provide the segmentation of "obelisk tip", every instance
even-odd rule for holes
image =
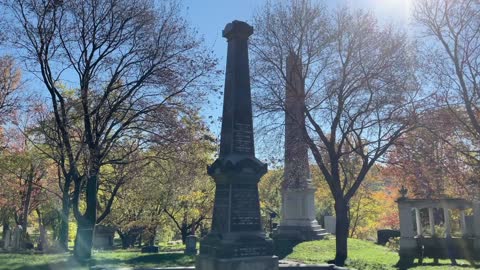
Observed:
[[[224,37],[230,40],[230,39],[235,37],[239,38],[246,39],[251,35],[253,34],[253,27],[248,24],[247,23],[242,21],[235,20],[232,22],[227,24],[224,29],[223,32],[223,37]]]

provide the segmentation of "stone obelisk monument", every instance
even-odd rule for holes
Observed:
[[[284,180],[282,184],[282,199],[281,220],[278,228],[274,233],[274,240],[291,240],[295,243],[305,241],[322,239],[328,233],[317,223],[314,199],[315,189],[311,183],[308,159],[308,147],[303,136],[303,132],[305,124],[304,112],[305,100],[305,93],[301,59],[295,53],[291,52],[287,58],[286,72],[287,77],[286,84],[285,118],[285,153]]]
[[[273,241],[266,238],[261,225],[258,189],[258,183],[260,179],[267,171],[267,166],[255,158],[254,145],[248,53],[248,38],[253,32],[253,28],[245,22],[234,21],[226,25],[222,35],[228,40],[227,60],[220,151],[219,157],[208,169],[208,174],[214,179],[216,186],[212,226],[211,232],[200,242],[200,255],[196,258],[196,270],[278,270],[278,258],[273,255]]]

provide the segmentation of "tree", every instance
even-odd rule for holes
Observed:
[[[440,97],[468,132],[477,140],[480,133],[480,126],[478,122],[479,101],[478,62],[480,54],[480,34],[478,30],[480,25],[479,17],[480,9],[480,2],[467,0],[455,1],[448,0],[434,1],[426,0],[417,2],[414,8],[414,17],[416,22],[421,28],[425,43],[423,49],[424,57],[429,59],[425,63],[425,71],[430,77],[434,87],[440,92]]]
[[[480,159],[479,153],[480,127],[480,90],[479,72],[480,54],[480,1],[464,0],[455,1],[449,0],[425,0],[416,2],[414,6],[413,17],[421,32],[420,40],[424,42],[422,48],[422,53],[424,60],[424,72],[428,84],[436,94],[436,99],[434,105],[447,108],[455,120],[459,123],[458,127],[461,131],[462,136],[456,140],[463,140],[474,148],[457,149],[469,159],[475,158],[477,169]],[[477,195],[479,185],[477,183]],[[443,138],[447,140],[452,138]]]
[[[127,181],[126,185],[120,190],[110,216],[105,220],[107,224],[114,226],[121,237],[123,248],[131,247],[141,234],[148,236],[146,240],[150,245],[154,244],[156,234],[160,226],[167,227],[172,223],[172,229],[177,229],[184,239],[204,222],[206,218],[210,215],[213,196],[213,188],[207,180],[204,168],[209,162],[213,154],[214,149],[211,137],[196,112],[191,112],[189,116],[178,120],[177,116],[172,114],[176,126],[175,133],[161,139],[156,138],[149,148],[140,154],[145,161],[144,165],[130,170],[130,177],[134,181]]]
[[[48,165],[46,160],[38,157],[38,153],[32,147],[21,133],[15,130],[9,129],[8,134],[11,140],[8,145],[8,149],[3,154],[0,160],[0,170],[2,173],[0,179],[3,189],[1,193],[4,202],[0,203],[0,207],[6,210],[14,218],[15,224],[21,226],[22,232],[22,244],[27,237],[27,229],[29,225],[29,217],[39,206],[42,202],[42,191],[47,182],[47,175]],[[3,220],[7,223],[7,219]]]
[[[351,221],[349,236],[362,239],[375,239],[377,230],[386,225],[391,226],[388,220],[390,216],[398,215],[397,208],[395,202],[397,192],[391,192],[387,182],[383,179],[382,170],[382,166],[376,164],[370,171],[350,202],[350,207],[349,218]]]
[[[4,124],[6,120],[8,115],[11,114],[18,105],[17,100],[14,95],[19,88],[21,84],[21,70],[17,67],[13,58],[9,56],[2,56],[0,59],[0,124]]]
[[[263,219],[263,223],[266,231],[270,231],[272,224],[269,223],[273,221],[273,217],[269,216],[273,213],[277,215],[281,214],[281,185],[283,178],[283,169],[270,169],[262,178],[258,185],[260,206],[261,215]]]
[[[167,180],[165,187],[167,192],[164,195],[167,202],[163,210],[165,214],[169,217],[179,232],[184,244],[188,235],[196,234],[197,230],[203,226],[211,216],[213,208],[214,190],[214,185],[210,180],[205,169],[212,162],[216,146],[214,145],[215,141],[203,125],[199,118],[185,119],[185,125],[188,129],[184,136],[187,143],[183,145],[181,152],[176,153],[172,160],[164,164],[162,172],[163,178]]]
[[[464,155],[477,147],[462,138],[469,138],[468,134],[464,133],[454,115],[446,108],[434,108],[419,119],[419,127],[414,131],[402,136],[388,156],[388,164],[385,175],[397,183],[397,190],[402,184],[408,188],[410,197],[427,198],[460,197],[474,199],[476,195],[478,183],[476,172],[478,165],[474,155]]]
[[[287,3],[268,4],[254,19],[256,34],[252,40],[253,61],[255,84],[265,101],[263,109],[271,114],[283,113],[285,98],[284,90],[288,82],[285,69],[285,57],[291,53],[298,55],[302,62],[302,73],[298,74],[305,84],[305,113],[304,137],[335,201],[336,222],[336,249],[335,264],[344,265],[347,255],[347,243],[350,221],[348,215],[350,202],[369,171],[402,134],[410,130],[415,119],[413,113],[415,109],[413,101],[418,88],[412,69],[415,63],[412,55],[413,51],[404,34],[389,27],[383,28],[379,27],[374,17],[368,13],[341,8],[328,15],[324,8],[309,1],[296,1]]]
[[[163,181],[157,177],[156,170],[155,163],[148,163],[143,166],[133,166],[130,163],[130,168],[125,171],[124,177],[130,178],[122,187],[115,199],[115,203],[112,207],[111,212],[102,223],[115,228],[122,241],[122,248],[128,248],[133,246],[138,238],[145,229],[155,226],[160,223],[163,206],[165,205],[165,199],[162,195],[163,187]]]
[[[114,156],[111,151],[121,143],[128,142],[132,151],[136,151],[151,138],[155,137],[165,109],[169,107],[178,107],[190,101],[197,101],[202,94],[203,79],[210,75],[215,63],[200,47],[199,41],[192,35],[185,21],[179,17],[180,7],[175,2],[159,3],[148,1],[107,0],[93,1],[61,1],[7,0],[4,5],[9,8],[17,24],[12,25],[18,36],[13,42],[33,65],[35,74],[39,77],[49,95],[54,125],[52,129],[56,151],[52,158],[59,164],[65,191],[73,184],[72,208],[78,227],[74,251],[75,258],[82,260],[90,258],[94,226],[97,222],[97,216],[98,188],[102,181],[100,174],[102,166],[124,162],[130,154],[127,150],[123,156]],[[71,94],[62,90],[61,83],[70,83]],[[81,200],[85,203],[85,211],[80,210]],[[192,90],[199,90],[196,94],[192,95]]]

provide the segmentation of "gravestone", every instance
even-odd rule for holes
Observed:
[[[214,179],[216,186],[212,226],[211,232],[200,242],[200,254],[196,260],[196,270],[278,270],[278,258],[273,255],[273,241],[266,237],[261,225],[258,188],[259,179],[267,172],[267,166],[261,162],[255,157],[248,55],[248,38],[253,32],[253,28],[245,22],[235,21],[226,25],[222,35],[228,40],[227,60],[220,151],[219,157],[207,170],[208,174]]]
[[[282,240],[292,240],[295,244],[303,241],[316,240],[321,239],[328,234],[318,223],[316,219],[316,215],[314,198],[315,188],[311,182],[308,158],[308,146],[304,137],[305,120],[304,116],[305,98],[305,93],[301,58],[291,51],[287,58],[286,65],[285,114],[285,149],[284,156],[285,160],[284,175],[284,179],[282,183],[282,199],[281,220],[277,230],[274,231],[273,237],[276,243]]]
[[[400,237],[400,231],[398,230],[387,229],[383,229],[381,230],[377,230],[377,244],[385,246],[390,240],[396,237]]]
[[[334,216],[324,216],[324,221],[325,229],[326,229],[328,233],[332,234],[336,234],[336,217]]]
[[[194,235],[190,235],[186,237],[186,243],[185,241],[186,247],[185,251],[184,253],[188,255],[196,255],[197,253],[196,245],[197,243],[197,237]]]
[[[93,243],[94,248],[99,249],[112,249],[113,247],[113,242],[115,231],[115,229],[111,227],[102,225],[97,225],[95,228]]]

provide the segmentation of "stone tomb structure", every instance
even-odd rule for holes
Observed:
[[[404,197],[397,200],[400,218],[400,258],[399,265],[411,265],[415,258],[419,258],[420,264],[425,256],[436,259],[445,258],[452,260],[452,265],[456,263],[455,259],[466,259],[472,262],[475,260],[480,260],[480,202],[476,201],[473,202],[462,199],[411,199]],[[455,237],[452,233],[452,222],[451,210],[459,209],[459,226],[461,231],[461,235]],[[436,223],[442,225],[445,232],[440,235],[436,230],[435,225],[434,209],[437,211],[443,211],[443,220]],[[428,227],[425,228],[422,222],[421,209],[428,209]],[[474,216],[466,217],[466,210],[471,211]],[[469,224],[468,220],[474,224]]]
[[[99,249],[112,249],[114,244],[114,239],[115,229],[111,227],[102,225],[98,225],[95,227],[93,243],[94,248]]]
[[[222,35],[228,42],[226,73],[220,151],[218,159],[207,169],[209,175],[214,179],[216,186],[212,225],[212,230],[205,238],[200,241],[200,253],[196,260],[196,270],[278,270],[278,258],[273,255],[273,241],[267,238],[262,229],[259,204],[258,185],[259,180],[267,171],[267,166],[255,158],[254,144],[248,53],[248,38],[253,32],[253,28],[245,22],[235,21],[226,25]]]
[[[316,219],[316,215],[314,198],[315,188],[311,183],[308,156],[308,146],[303,137],[303,130],[305,126],[304,110],[305,102],[305,93],[301,58],[292,51],[287,57],[286,66],[286,74],[287,76],[285,94],[286,98],[285,103],[285,152],[284,156],[285,160],[284,179],[282,183],[282,199],[281,220],[278,228],[274,233],[274,238],[276,242],[288,239],[297,242],[322,239],[327,233],[318,223]]]

